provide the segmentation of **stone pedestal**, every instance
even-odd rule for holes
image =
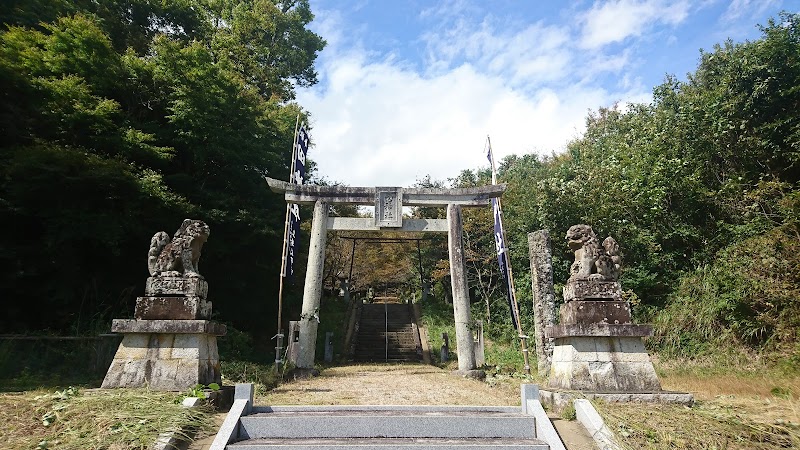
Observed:
[[[208,283],[199,277],[155,276],[147,279],[145,296],[137,298],[133,319],[117,319],[112,322],[112,332],[123,334],[123,338],[102,384],[102,388],[135,387],[149,387],[156,390],[183,391],[199,384],[222,383],[216,337],[226,335],[226,326],[205,319],[210,318],[212,305],[206,298],[208,291]]]
[[[631,310],[628,302],[624,301],[578,301],[576,300],[562,305],[560,309],[561,324],[631,324]]]
[[[569,280],[564,286],[563,291],[564,301],[567,303],[576,300],[604,300],[621,301],[622,299],[620,283],[615,281],[579,280]]]
[[[548,384],[550,389],[614,393],[628,393],[661,392],[661,386],[641,338],[653,334],[652,326],[632,324],[629,303],[621,300],[621,290],[618,282],[587,280],[570,280],[564,288],[564,297],[571,300],[560,307],[561,324],[547,327],[545,335],[555,340],[555,344]]]
[[[555,345],[548,384],[549,388],[598,392],[655,392],[661,390],[661,386],[647,352],[641,340],[642,336],[652,335],[652,327],[645,325],[574,324],[550,327],[547,331],[548,336],[555,339]]]
[[[213,383],[221,384],[221,376],[217,345],[217,336],[225,335],[226,329],[224,325],[204,320],[134,320],[118,319],[113,321],[112,331],[125,334],[102,384],[102,388],[133,387],[149,387],[157,390],[182,391],[199,384],[206,385]]]

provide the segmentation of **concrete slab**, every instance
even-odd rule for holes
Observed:
[[[465,413],[461,414],[437,412],[423,413],[412,413],[396,411],[371,411],[351,412],[326,412],[315,414],[311,421],[308,413],[301,414],[289,413],[272,413],[251,415],[241,418],[240,438],[244,439],[271,438],[479,438],[535,438],[535,422],[532,417],[519,414],[489,413]]]
[[[422,449],[453,450],[467,448],[471,450],[502,450],[506,449],[525,450],[549,450],[548,445],[540,440],[536,439],[484,439],[480,438],[464,439],[424,439],[396,438],[394,439],[296,439],[289,441],[282,439],[265,439],[246,441],[229,445],[227,449],[254,450],[274,450],[282,448],[296,450],[325,450],[334,449],[338,450],[351,448],[360,449],[373,449],[378,448],[384,450]]]

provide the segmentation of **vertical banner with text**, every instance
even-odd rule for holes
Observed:
[[[518,313],[514,296],[514,291],[510,271],[508,266],[509,262],[502,223],[502,210],[499,198],[492,198],[491,201],[493,209],[494,223],[494,234],[500,274],[506,285],[507,289],[507,300],[510,309],[512,322],[515,329],[518,329],[519,320]],[[496,184],[496,174],[491,145],[488,145],[487,157],[491,165],[492,173],[492,184]]]
[[[287,259],[283,276],[287,278],[292,279],[294,275],[294,260],[298,250],[298,242],[300,227],[300,214],[299,205],[293,203],[289,205],[289,218],[288,235],[286,240],[287,250]],[[297,184],[303,184],[305,179],[305,167],[309,141],[309,137],[304,123],[298,129],[294,146],[294,156],[293,169],[289,182]]]

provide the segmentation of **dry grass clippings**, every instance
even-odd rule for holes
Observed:
[[[0,418],[6,425],[0,432],[0,440],[10,449],[143,449],[151,447],[159,434],[168,431],[179,431],[189,427],[202,431],[212,428],[210,411],[202,408],[185,408],[180,405],[181,395],[140,389],[122,389],[98,391],[83,393],[73,387],[57,392],[35,391],[12,394],[0,394]]]
[[[667,449],[710,450],[736,449],[747,450],[793,448],[800,446],[800,427],[782,419],[769,421],[761,412],[761,408],[752,402],[707,401],[698,403],[691,408],[676,405],[628,404],[607,404],[597,401],[596,406],[609,427],[626,449]],[[793,408],[787,403],[782,408]]]

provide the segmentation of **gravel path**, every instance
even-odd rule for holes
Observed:
[[[254,401],[258,405],[445,405],[511,406],[519,404],[519,379],[509,379],[490,384],[485,382],[454,376],[448,371],[434,366],[418,364],[382,365],[353,365],[327,368],[317,377],[289,382],[282,385]]]

